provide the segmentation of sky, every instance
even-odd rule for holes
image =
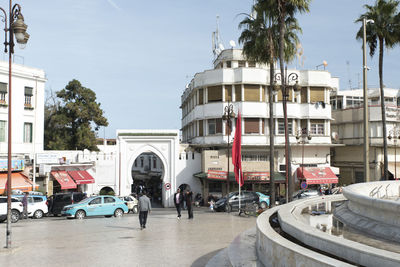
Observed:
[[[181,112],[179,108],[182,94],[186,86],[196,73],[212,68],[212,32],[216,30],[216,16],[219,15],[219,29],[221,38],[225,47],[230,48],[229,41],[234,40],[237,44],[237,49],[241,47],[237,41],[240,35],[238,25],[244,17],[240,13],[249,13],[253,0],[98,0],[19,0],[30,37],[25,50],[15,49],[14,62],[42,69],[46,72],[47,79],[46,90],[55,92],[61,90],[73,79],[78,79],[84,87],[90,88],[95,92],[110,126],[99,130],[98,137],[115,138],[117,129],[181,129]],[[325,60],[328,64],[326,69],[335,77],[340,77],[340,90],[362,87],[362,58],[361,41],[356,41],[355,36],[362,24],[353,22],[365,11],[362,5],[375,3],[369,0],[313,0],[311,4],[309,13],[298,15],[299,23],[303,30],[300,39],[305,54],[302,62],[294,61],[289,67],[301,69],[314,69]],[[384,62],[384,83],[387,87],[400,88],[400,46],[385,51]],[[372,58],[368,57],[368,65],[371,69],[368,73],[368,82],[370,87],[378,87],[378,54]],[[8,58],[3,54],[3,60]]]

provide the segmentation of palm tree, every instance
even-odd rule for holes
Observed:
[[[279,44],[276,40],[279,33],[279,27],[276,1],[269,1],[261,0],[253,6],[253,15],[246,15],[246,18],[239,24],[239,28],[244,28],[238,42],[243,43],[243,52],[246,57],[257,62],[269,65],[270,73],[269,100],[269,107],[270,157],[270,207],[274,206],[275,202],[274,156],[274,121],[273,110],[274,64],[277,59]],[[285,37],[285,61],[287,62],[292,60],[295,53],[296,44],[298,43],[298,38],[296,32],[301,32],[296,19],[289,15],[285,21],[286,26],[288,30]]]
[[[286,88],[285,65],[288,61],[285,61],[285,42],[286,31],[288,31],[285,21],[288,16],[293,18],[296,13],[301,13],[309,11],[309,4],[312,0],[270,0],[277,3],[277,8],[279,28],[279,60],[281,77],[282,85],[282,95],[286,95]],[[288,129],[287,106],[286,100],[283,101],[285,134],[286,160],[286,171],[289,179],[288,186],[288,198],[291,202],[294,189],[294,180],[292,179],[291,160],[291,150]],[[293,50],[293,55],[294,57],[295,50]]]
[[[384,164],[384,180],[388,180],[388,167],[387,144],[387,139],[385,103],[383,86],[383,63],[384,47],[391,48],[395,45],[400,43],[400,13],[397,13],[397,9],[399,5],[399,1],[393,0],[377,0],[373,6],[369,5],[364,5],[367,11],[358,18],[355,22],[361,22],[365,19],[370,19],[375,22],[366,26],[366,39],[370,49],[370,56],[373,57],[376,51],[377,46],[379,43],[379,74],[381,109],[383,136]],[[362,40],[363,36],[363,26],[357,33],[356,38]],[[364,101],[368,101],[368,99],[364,99]]]

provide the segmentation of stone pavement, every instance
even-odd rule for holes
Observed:
[[[13,246],[12,250],[4,249],[6,225],[5,223],[0,224],[0,234],[0,266],[12,267],[17,266],[94,266],[98,267],[107,266],[205,266],[209,260],[221,250],[229,245],[237,235],[246,230],[255,226],[256,217],[238,217],[237,212],[229,213],[213,213],[205,208],[197,208],[194,212],[194,220],[187,220],[187,212],[183,211],[182,220],[177,219],[175,209],[155,209],[149,216],[146,230],[140,230],[137,214],[127,214],[122,218],[106,218],[102,217],[86,218],[82,220],[71,220],[61,217],[52,217],[39,220],[23,220],[12,225],[12,235]]]

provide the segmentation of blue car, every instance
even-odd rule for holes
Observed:
[[[258,194],[259,198],[259,203],[261,208],[264,209],[268,208],[270,203],[270,199],[269,196],[266,195],[259,192],[255,192]]]
[[[83,200],[78,203],[65,206],[62,211],[61,214],[70,218],[84,219],[87,216],[101,216],[110,217],[114,215],[116,217],[122,217],[124,213],[128,213],[128,208],[126,204],[121,200],[117,197],[111,196],[93,196]]]

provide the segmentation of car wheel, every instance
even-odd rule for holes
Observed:
[[[132,210],[133,213],[138,213],[138,207],[139,206],[135,205]]]
[[[75,218],[78,219],[84,219],[86,216],[86,214],[84,210],[78,210],[75,214]]]
[[[42,218],[44,214],[42,210],[36,210],[33,215],[33,218],[38,219]]]
[[[228,204],[226,204],[225,207],[225,212],[226,212],[230,213],[232,210],[232,206]]]
[[[117,217],[122,217],[124,212],[123,211],[122,209],[116,209],[114,213],[114,216]]]
[[[260,207],[263,209],[267,209],[268,207],[267,203],[263,201],[262,203],[261,201]]]
[[[17,210],[11,210],[11,222],[14,223],[18,222],[18,221],[20,218],[20,212]]]

